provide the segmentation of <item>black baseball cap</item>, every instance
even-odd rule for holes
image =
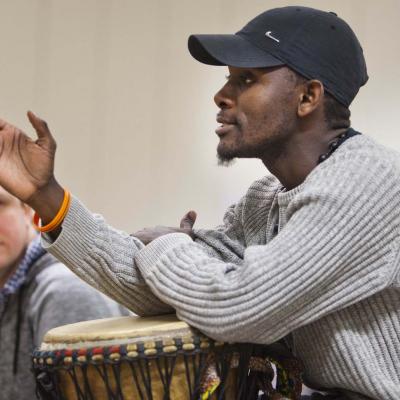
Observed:
[[[249,22],[245,27],[235,34],[210,34],[190,35],[188,42],[188,47],[192,56],[200,62],[211,65],[226,65],[235,67],[254,68],[272,67],[285,65],[308,79],[318,79],[323,83],[325,90],[345,106],[349,106],[361,87],[367,82],[368,76],[362,48],[356,36],[347,23],[332,12],[327,12],[307,7],[289,6],[269,10],[259,15]]]

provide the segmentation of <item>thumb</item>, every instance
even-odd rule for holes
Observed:
[[[49,142],[55,145],[55,142],[46,122],[35,115],[32,111],[28,111],[27,115],[30,122],[37,134],[39,143],[40,142]]]
[[[195,211],[191,210],[185,214],[181,220],[180,224],[180,228],[183,229],[187,229],[191,230],[192,229],[197,217],[197,215]]]

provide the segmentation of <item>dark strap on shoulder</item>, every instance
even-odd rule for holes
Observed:
[[[326,153],[321,155],[318,160],[318,164],[319,164],[324,161],[331,156],[336,149],[347,140],[352,137],[357,135],[361,135],[361,133],[354,130],[355,129],[349,128],[346,132],[336,138],[329,146],[329,151]]]

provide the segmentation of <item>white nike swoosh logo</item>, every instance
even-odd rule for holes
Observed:
[[[265,33],[265,37],[266,36],[271,39],[279,43],[281,41],[273,36],[272,35],[272,31],[268,31]]]

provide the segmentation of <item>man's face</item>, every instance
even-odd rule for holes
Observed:
[[[217,121],[222,125],[217,128],[216,132],[220,139],[217,150],[221,163],[227,162],[236,157],[243,158],[259,158],[267,162],[272,162],[277,158],[284,156],[287,144],[296,128],[298,96],[295,89],[296,85],[293,73],[285,67],[265,68],[245,68],[229,67],[229,75],[226,83],[215,96],[215,101],[220,110],[217,116]]]
[[[19,260],[30,240],[31,231],[30,210],[25,206],[21,202],[11,195],[0,186],[0,277],[6,273],[8,269],[14,266]]]

